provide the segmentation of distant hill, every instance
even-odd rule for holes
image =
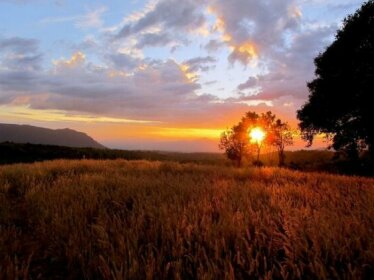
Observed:
[[[183,153],[173,152],[151,151],[127,150],[104,149],[90,148],[79,148],[48,145],[34,144],[22,144],[16,143],[4,142],[0,144],[0,165],[4,164],[23,163],[59,159],[114,159],[138,160],[161,161],[174,161],[182,163],[186,163],[207,164],[221,166],[229,163],[223,154],[207,153]]]
[[[81,132],[66,128],[67,129],[56,129],[56,130],[26,125],[4,124],[0,124],[0,142],[29,143],[36,144],[51,145],[71,147],[80,147],[101,148],[105,148],[105,147],[86,134]]]

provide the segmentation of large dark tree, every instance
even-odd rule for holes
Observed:
[[[315,59],[316,77],[308,86],[310,93],[308,102],[298,111],[297,115],[304,138],[311,144],[314,136],[319,133],[324,133],[331,136],[334,149],[344,151],[351,157],[357,157],[362,150],[369,150],[373,155],[374,142],[374,92],[374,0],[369,0],[354,14],[349,16],[344,20],[343,27],[337,32],[335,41],[322,53]]]

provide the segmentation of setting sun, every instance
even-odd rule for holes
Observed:
[[[254,127],[256,128],[251,129],[250,134],[249,132],[250,140],[253,143],[261,143],[264,139],[266,137],[266,133],[263,129],[259,127]]]

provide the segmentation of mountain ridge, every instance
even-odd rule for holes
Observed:
[[[68,128],[58,129],[52,129],[34,126],[30,125],[26,125],[10,124],[0,123],[0,142],[28,143],[35,144],[54,145],[58,146],[75,147],[79,148],[84,147],[98,148],[105,149],[106,147],[101,144],[85,133]]]

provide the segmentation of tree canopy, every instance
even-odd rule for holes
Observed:
[[[347,17],[344,21],[342,28],[337,32],[335,40],[326,50],[315,58],[315,72],[316,78],[308,84],[310,94],[308,102],[298,111],[297,118],[301,121],[299,125],[303,134],[303,138],[308,140],[311,145],[315,134],[324,133],[332,137],[333,149],[346,151],[349,156],[357,158],[359,150],[369,150],[373,154],[374,142],[374,127],[373,123],[374,117],[373,99],[374,87],[374,0],[364,3],[356,13]]]
[[[280,166],[284,165],[285,156],[284,151],[285,147],[293,144],[293,136],[289,126],[286,122],[283,122],[279,119],[270,111],[265,113],[259,114],[249,111],[245,115],[238,124],[222,133],[220,141],[219,148],[225,151],[227,157],[239,166],[241,165],[243,158],[247,157],[248,158],[257,152],[257,157],[256,164],[259,164],[259,155],[262,145],[275,147],[278,153]],[[256,141],[251,141],[250,136],[251,129],[259,128],[264,131],[264,137],[260,142]]]

